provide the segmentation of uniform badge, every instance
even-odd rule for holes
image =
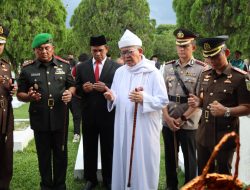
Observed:
[[[65,74],[65,73],[62,68],[56,68],[55,73],[57,75]]]
[[[212,76],[209,75],[205,75],[205,79],[208,79]]]
[[[250,80],[246,80],[246,86],[248,91],[250,91]]]
[[[171,89],[172,87],[172,83],[170,82],[169,81],[168,85]]]
[[[203,47],[204,45],[203,49],[207,51],[212,49],[211,48],[211,47],[209,43],[204,43]]]
[[[177,38],[184,38],[184,33],[180,30],[177,34]]]
[[[232,83],[229,79],[227,79],[223,82],[228,84]]]
[[[37,77],[40,76],[40,73],[31,73],[32,78],[33,77]]]

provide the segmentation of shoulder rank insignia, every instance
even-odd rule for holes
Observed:
[[[1,57],[0,62],[2,62],[6,64],[12,64],[10,62],[2,58]]]
[[[236,67],[232,67],[233,70],[237,71],[242,74],[246,75],[247,73],[247,72]]]
[[[54,55],[54,59],[55,58],[60,61],[64,63],[69,64],[69,61],[66,60],[60,57],[61,56]]]
[[[176,62],[176,60],[173,60],[166,62],[165,65],[172,64]]]
[[[22,63],[22,67],[25,67],[34,63],[34,60],[25,60],[23,64]]]
[[[199,60],[195,59],[195,63],[204,67],[208,66],[207,65],[207,64]]]

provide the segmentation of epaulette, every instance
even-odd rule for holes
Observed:
[[[207,67],[201,72],[205,72],[208,71],[212,69],[211,67]]]
[[[28,60],[24,61],[24,63],[22,65],[22,67],[25,67],[34,63],[34,60]]]
[[[176,60],[172,60],[167,62],[166,61],[165,65],[170,64],[172,64],[176,62]]]
[[[208,66],[207,65],[207,64],[199,60],[195,59],[195,63],[204,67]]]
[[[7,64],[12,64],[10,62],[2,58],[0,59],[2,63],[3,62]]]
[[[242,74],[246,75],[247,73],[247,72],[243,70],[236,67],[232,67],[233,70],[237,71]]]
[[[61,56],[54,55],[54,59],[55,58],[64,63],[69,64],[69,61],[66,60],[60,57]]]

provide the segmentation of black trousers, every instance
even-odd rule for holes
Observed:
[[[34,131],[35,142],[37,151],[38,158],[39,168],[41,179],[40,185],[42,190],[65,190],[66,186],[65,179],[66,181],[67,161],[67,129],[64,133],[64,130],[59,130],[55,131],[48,131],[44,132],[38,131]],[[62,146],[62,145],[64,145],[64,150]]]
[[[113,142],[114,130],[113,125],[106,125],[104,120],[103,125],[96,126],[98,125],[83,125],[83,137],[84,159],[84,177],[87,181],[91,181],[93,183],[97,183],[97,176],[96,171],[97,173],[98,153],[98,137],[100,137],[101,154],[102,172],[103,182],[105,186],[107,186],[111,184],[112,172],[112,166],[113,146]]]
[[[0,136],[0,190],[8,190],[9,188],[10,182],[12,178],[13,172],[13,132],[9,132],[7,136],[7,140],[5,141],[6,137],[5,139],[6,136],[2,134]]]
[[[81,112],[81,99],[77,98],[79,97],[73,96],[71,101],[69,105],[70,105],[69,107],[73,117],[74,130],[74,134],[79,134],[80,136],[80,126],[82,117]]]
[[[185,176],[185,183],[186,183],[193,179],[197,174],[196,148],[196,142],[195,140],[196,130],[189,130],[181,129],[175,132],[176,136],[177,146],[178,149],[178,145],[181,145],[182,150],[184,158]],[[165,162],[166,180],[167,186],[170,187],[177,188],[178,184],[178,181],[176,167],[175,155],[174,138],[173,132],[166,126],[164,126],[162,132],[164,141],[165,155]]]
[[[216,165],[215,163],[211,165],[209,172],[210,173],[216,172],[222,174],[227,174],[231,175],[232,163],[233,155],[235,151],[235,148],[231,148],[233,149],[229,149],[225,150],[223,149],[219,151],[217,156],[216,157]],[[198,174],[200,175],[202,172],[213,151],[214,147],[205,147],[198,143],[197,142],[197,147],[198,165]]]

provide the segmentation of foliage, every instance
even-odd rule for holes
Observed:
[[[60,47],[62,47],[58,53],[58,55],[63,55],[65,56],[71,54],[76,56],[80,54],[82,52],[78,53],[80,52],[78,51],[82,49],[81,44],[81,42],[76,40],[75,35],[76,37],[74,30],[73,32],[72,28],[67,28],[66,30],[65,37],[62,41],[62,46]]]
[[[156,30],[153,47],[154,47],[153,53],[157,55],[160,61],[167,61],[178,58],[177,57],[177,55],[175,45],[175,38],[173,34],[173,32],[176,28],[176,26],[175,25],[171,25],[164,24],[157,26]]]
[[[152,55],[152,48],[153,48],[151,44],[153,37],[155,22],[148,17],[150,12],[148,2],[145,0],[136,0],[132,1],[128,0],[82,0],[81,2],[75,11],[70,23],[73,28],[77,41],[81,43],[81,51],[89,52],[89,40],[90,36],[101,34],[104,34],[108,40],[108,44],[110,48],[110,52],[113,57],[117,57],[119,53],[117,42],[118,42],[125,29],[129,29],[136,34],[142,39],[145,52],[146,55]]]
[[[45,32],[52,33],[55,41],[60,51],[60,40],[64,38],[65,33],[65,29],[66,11],[61,1],[62,0],[42,0],[38,1],[34,0],[24,0],[20,1],[14,0],[5,0],[0,2],[0,13],[1,11],[0,19],[3,25],[4,25],[10,29],[10,33],[9,37],[7,41],[6,49],[6,53],[13,65],[16,72],[20,63],[27,59],[31,59],[34,57],[33,52],[31,48],[31,44],[34,37],[37,33]]]
[[[248,34],[250,29],[250,25],[248,24],[250,20],[250,7],[249,0],[190,0],[186,1],[178,0],[173,0],[173,6],[176,12],[178,25],[184,26],[193,29],[197,32],[204,36],[214,36],[221,35],[225,34],[231,36],[227,43],[228,47],[233,51],[237,49],[241,50],[243,53],[248,54],[250,50],[250,37]]]

